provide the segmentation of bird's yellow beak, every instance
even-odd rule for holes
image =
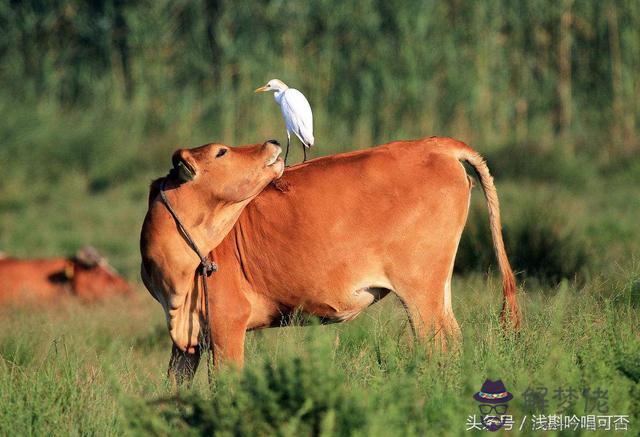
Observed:
[[[255,92],[256,93],[258,93],[268,91],[268,85],[267,87],[266,85],[256,89]]]

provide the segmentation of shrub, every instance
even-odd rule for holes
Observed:
[[[227,435],[333,435],[334,430],[351,431],[363,428],[366,409],[361,401],[347,390],[337,390],[344,382],[340,374],[330,365],[323,364],[323,360],[304,360],[296,358],[278,364],[266,363],[261,367],[249,369],[239,376],[240,380],[233,382],[237,375],[230,373],[219,374],[214,394],[210,400],[199,392],[191,392],[178,397],[160,400],[144,405],[138,405],[131,416],[133,427],[141,431],[163,434],[172,429],[195,435],[212,435],[213,433]],[[150,408],[157,411],[145,411]]]
[[[305,329],[314,333],[302,342],[306,344],[300,354],[288,353],[277,358],[267,357],[263,363],[250,364],[240,373],[226,368],[216,373],[212,391],[194,389],[177,395],[148,402],[133,399],[125,400],[130,429],[136,434],[171,435],[178,433],[187,435],[316,436],[351,435],[424,435],[429,427],[444,420],[442,410],[431,419],[429,410],[437,406],[447,391],[433,393],[421,378],[412,357],[392,372],[380,371],[363,385],[362,375],[352,379],[353,373],[362,372],[357,362],[330,359],[334,346],[330,336],[322,335],[322,330]],[[341,352],[348,357],[359,349]],[[361,351],[356,360],[364,359]],[[445,414],[453,414],[449,407]]]

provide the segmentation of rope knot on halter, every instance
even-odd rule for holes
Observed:
[[[206,258],[202,258],[200,266],[202,276],[206,275],[208,277],[213,273],[217,272],[218,271],[218,267],[216,263]]]

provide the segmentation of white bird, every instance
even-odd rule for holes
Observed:
[[[285,165],[287,159],[290,141],[290,134],[294,133],[303,144],[304,162],[307,160],[306,149],[314,145],[313,126],[313,117],[311,108],[309,103],[303,94],[296,89],[289,88],[286,84],[277,79],[272,79],[265,85],[255,90],[256,93],[268,91],[274,91],[274,97],[277,104],[280,105],[283,117],[285,121],[287,132],[287,147],[285,155]]]

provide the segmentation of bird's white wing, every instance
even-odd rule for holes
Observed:
[[[287,130],[293,133],[308,147],[313,146],[314,142],[313,129],[313,117],[311,108],[308,101],[302,93],[295,89],[288,89],[285,92],[281,101],[281,110],[286,124]]]

